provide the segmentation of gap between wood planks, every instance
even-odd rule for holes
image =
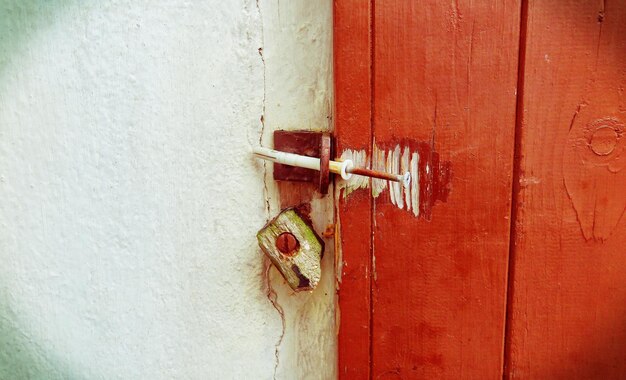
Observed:
[[[523,124],[524,102],[524,83],[526,48],[527,27],[528,17],[528,0],[521,0],[520,20],[518,50],[518,59],[516,101],[515,128],[514,137],[513,168],[511,195],[510,226],[509,237],[509,251],[507,269],[507,274],[505,282],[507,288],[505,302],[503,345],[502,368],[502,377],[507,379],[509,378],[507,370],[510,363],[510,357],[511,353],[510,340],[511,331],[509,322],[512,315],[513,284],[515,273],[515,242],[517,238],[516,227],[518,214],[517,209],[518,197],[520,189],[521,167],[521,156],[522,152],[521,141]]]

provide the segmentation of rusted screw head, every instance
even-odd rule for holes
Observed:
[[[293,234],[289,232],[282,232],[276,239],[276,246],[279,251],[284,255],[288,256],[292,256],[296,251],[299,247],[299,242]]]

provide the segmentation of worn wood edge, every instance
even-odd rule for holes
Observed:
[[[338,379],[370,379],[371,353],[371,254],[372,202],[365,192],[360,192],[348,200],[340,195],[346,191],[337,181],[335,186],[336,232],[337,259],[336,270],[339,274],[336,281],[341,283],[338,293],[336,315],[338,327]],[[364,149],[369,153],[372,147],[371,130],[371,69],[373,1],[349,0],[335,0],[333,11],[333,49],[335,98],[334,107],[335,146],[338,153],[345,149]]]

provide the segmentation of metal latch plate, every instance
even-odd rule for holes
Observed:
[[[314,170],[274,163],[274,169],[273,174],[274,180],[281,181],[291,181],[310,182],[318,184],[321,193],[327,193],[329,181],[328,163],[330,159],[332,151],[332,143],[330,134],[321,132],[301,131],[289,131],[279,130],[274,132],[274,149],[285,152],[297,154],[312,157],[320,158],[322,169],[318,172]]]

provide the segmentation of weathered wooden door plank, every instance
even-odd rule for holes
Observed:
[[[337,250],[337,271],[339,295],[339,304],[337,316],[339,323],[338,339],[339,377],[343,379],[370,379],[370,327],[371,305],[370,301],[371,283],[371,197],[364,191],[351,193],[350,197],[341,196],[347,191],[337,186],[337,224],[339,240]],[[355,0],[334,0],[334,51],[335,107],[334,118],[338,153],[348,149],[362,150],[369,153],[371,148],[371,29],[371,6],[369,1]]]
[[[519,167],[516,180],[516,217],[513,240],[509,319],[507,334],[505,377],[510,378],[539,379],[603,379],[626,378],[626,219],[623,215],[626,204],[626,136],[623,131],[626,117],[626,3],[622,1],[528,1],[524,76],[519,131]]]
[[[393,163],[399,155],[399,168],[412,166],[418,156],[419,189],[412,188],[409,195],[396,189],[384,191],[375,199],[372,346],[373,378],[499,378],[502,372],[507,268],[509,247],[511,185],[512,179],[520,9],[519,1],[453,1],[375,1],[373,82],[374,104],[374,140],[379,154],[385,153],[385,164]]]

